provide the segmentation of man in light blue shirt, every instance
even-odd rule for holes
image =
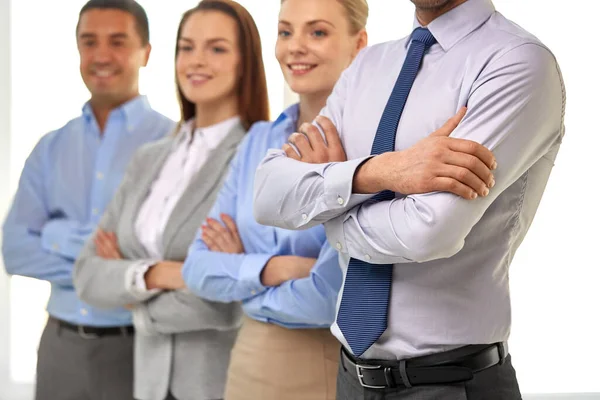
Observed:
[[[72,281],[73,264],[83,245],[94,229],[117,188],[130,158],[141,145],[165,136],[174,128],[174,122],[153,110],[145,97],[139,95],[138,86],[139,69],[147,64],[150,52],[147,15],[141,6],[134,1],[107,1],[91,0],[82,8],[77,28],[77,44],[80,55],[82,77],[92,96],[83,108],[82,115],[68,122],[65,126],[42,137],[26,161],[12,206],[3,226],[3,255],[7,273],[49,281],[51,285],[51,294],[47,309],[50,317],[39,347],[36,400],[89,399],[131,399],[133,376],[133,331],[130,311],[124,309],[102,310],[89,306],[77,298]]]
[[[257,172],[255,190],[255,215],[260,223],[301,230],[324,222],[329,242],[339,251],[345,283],[338,299],[336,321],[331,329],[344,347],[339,376],[338,398],[346,400],[365,399],[452,399],[509,400],[522,398],[506,345],[510,330],[509,266],[536,213],[564,134],[565,88],[555,56],[539,40],[498,13],[490,0],[412,0],[417,7],[413,33],[407,38],[370,47],[361,53],[340,79],[322,112],[334,125],[322,124],[331,136],[339,133],[348,161],[335,163],[323,158],[308,164],[303,157],[324,146],[315,141],[315,132],[306,132],[312,143],[299,134],[293,140],[302,157],[272,150]],[[494,177],[468,172],[477,160],[464,161],[451,149],[457,139],[466,139],[483,145],[493,152],[494,160],[487,164]],[[382,124],[397,89],[409,88],[399,121]],[[447,138],[435,133],[442,123],[466,105],[466,114]],[[392,149],[377,153],[382,144],[380,132],[393,126]],[[414,73],[409,82],[406,71]]]

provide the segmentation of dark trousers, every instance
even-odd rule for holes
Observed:
[[[522,399],[514,369],[511,363],[511,358],[509,354],[503,364],[494,366],[475,374],[472,380],[456,384],[416,386],[410,388],[366,389],[361,386],[356,377],[356,371],[347,370],[341,361],[337,381],[337,400],[518,400]]]
[[[35,400],[133,400],[133,335],[125,336],[121,335],[107,336],[95,339],[85,339],[76,332],[61,328],[55,320],[49,319],[41,338],[38,353],[36,395]]]

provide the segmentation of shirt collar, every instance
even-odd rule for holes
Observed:
[[[295,103],[284,110],[274,122],[272,126],[276,126],[285,122],[290,123],[295,127],[298,120],[299,114],[299,103]]]
[[[145,95],[140,95],[112,110],[109,116],[111,116],[115,114],[121,116],[124,120],[127,131],[131,133],[138,124],[145,116],[147,111],[151,110],[150,103]],[[82,108],[82,113],[87,122],[89,122],[95,118],[91,106],[90,101],[87,101]]]
[[[469,0],[464,3],[435,19],[427,27],[436,39],[444,51],[448,51],[456,44],[475,30],[491,17],[495,11],[495,7],[491,0]],[[419,22],[415,14],[413,26],[413,30],[422,26]],[[409,45],[410,39],[406,41],[405,46]]]
[[[175,142],[178,144],[184,141],[190,144],[196,135],[202,135],[203,138],[208,147],[212,149],[216,148],[228,135],[236,125],[241,125],[241,119],[238,115],[210,126],[201,128],[195,128],[195,118],[191,118],[182,125],[179,132],[180,139]]]

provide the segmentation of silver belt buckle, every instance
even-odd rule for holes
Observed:
[[[84,327],[80,325],[77,325],[78,329],[77,330],[80,337],[87,340],[97,339],[101,336],[99,336],[96,334],[90,334],[86,333]]]
[[[384,389],[388,386],[377,386],[369,385],[364,382],[364,377],[361,371],[367,369],[370,370],[380,369],[382,367],[380,366],[362,365],[356,364],[355,366],[357,374],[358,380],[362,387],[372,389]]]

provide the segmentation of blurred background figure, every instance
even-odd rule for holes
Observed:
[[[3,254],[6,272],[51,282],[51,293],[47,309],[49,317],[38,351],[36,400],[89,399],[131,399],[133,372],[133,329],[130,311],[123,309],[101,310],[78,299],[72,283],[73,264],[83,245],[94,229],[103,211],[118,187],[133,152],[143,144],[163,137],[175,127],[172,121],[152,109],[146,97],[139,95],[138,86],[139,69],[147,64],[150,54],[148,19],[143,8],[133,0],[120,1],[90,0],[81,10],[76,30],[77,47],[79,51],[81,76],[92,97],[83,107],[82,114],[61,128],[42,137],[26,161],[12,207],[3,226]]]
[[[216,303],[203,300],[186,290],[181,273],[182,265],[195,234],[214,202],[228,170],[228,166],[249,126],[268,117],[268,95],[259,34],[253,19],[244,7],[231,0],[204,0],[184,14],[179,26],[176,44],[176,79],[181,110],[180,126],[176,134],[145,146],[135,154],[121,186],[100,222],[98,231],[93,239],[89,240],[76,264],[75,286],[82,299],[96,306],[111,309],[127,306],[133,309],[135,336],[135,398],[140,400],[171,399],[213,400],[222,398],[231,351],[241,320],[241,309],[238,303]]]

